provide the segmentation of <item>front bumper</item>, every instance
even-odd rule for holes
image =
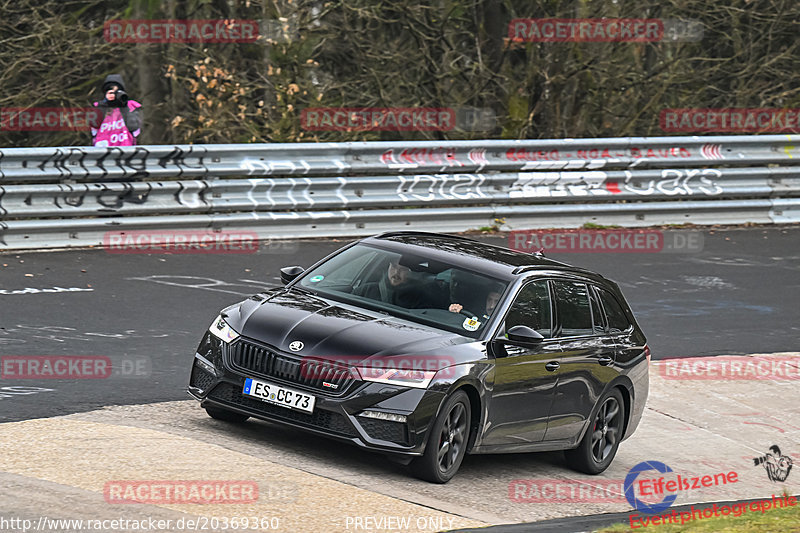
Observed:
[[[188,392],[204,406],[214,406],[245,414],[257,418],[286,425],[329,437],[348,441],[363,448],[386,453],[415,456],[423,454],[428,429],[445,395],[441,392],[351,379],[341,391],[320,390],[319,386],[306,380],[299,382],[286,373],[258,368],[264,372],[243,369],[232,361],[232,345],[217,342],[207,334],[194,357]],[[249,377],[300,390],[316,397],[313,414],[269,403],[243,394],[244,380]],[[362,416],[364,410],[406,416],[405,423]],[[286,360],[291,357],[300,358],[286,354],[277,354]]]

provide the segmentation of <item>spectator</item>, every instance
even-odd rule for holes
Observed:
[[[103,100],[93,104],[100,111],[91,123],[92,142],[93,146],[132,146],[136,144],[136,138],[140,134],[142,126],[139,111],[141,104],[129,98],[126,92],[122,76],[118,74],[112,74],[106,77],[102,87],[105,96]]]

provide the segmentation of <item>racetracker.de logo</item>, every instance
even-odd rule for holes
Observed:
[[[660,19],[616,18],[588,19],[543,18],[514,19],[509,23],[508,34],[509,39],[516,42],[656,42],[664,39],[664,22]]]
[[[109,378],[112,374],[112,363],[110,358],[106,356],[78,356],[42,355],[38,356],[6,356],[0,357],[0,378],[5,379],[101,379]]]
[[[666,132],[714,132],[757,133],[761,132],[784,133],[795,133],[800,132],[800,108],[782,109],[760,108],[676,108],[674,109],[664,109],[660,112],[659,119],[660,128]]]
[[[399,372],[407,376],[432,377],[437,374],[441,377],[452,377],[454,373],[455,358],[449,356],[427,355],[404,355],[371,357],[357,356],[316,356],[304,359],[301,369],[301,374],[307,379],[327,381],[337,368],[341,373],[347,369],[352,374],[355,368],[361,377],[369,379],[379,378],[393,372]]]
[[[102,111],[96,108],[77,108],[33,107],[31,108],[4,108],[0,110],[0,132],[7,131],[88,131],[92,124],[100,122]]]
[[[624,479],[608,480],[602,479],[570,480],[539,478],[537,479],[518,479],[510,481],[508,489],[510,501],[517,503],[621,503],[627,501],[624,492]]]
[[[446,131],[453,130],[456,126],[456,111],[451,108],[308,108],[301,111],[301,126],[304,130],[315,131]]]
[[[670,231],[631,229],[608,229],[596,230],[568,229],[566,230],[514,230],[509,235],[508,247],[514,250],[529,253],[540,251],[552,253],[648,253],[671,252],[697,252],[703,249],[703,234],[695,231]]]
[[[259,496],[258,484],[253,481],[233,480],[120,480],[106,482],[104,486],[104,497],[107,503],[112,504],[144,503],[149,504],[238,504],[253,503],[257,501]]]
[[[217,20],[112,20],[104,23],[104,39],[110,43],[253,43],[259,38],[259,23],[253,20],[219,19]]]
[[[108,253],[125,254],[160,253],[179,254],[246,254],[255,253],[258,249],[259,243],[257,234],[250,232],[172,231],[116,231],[105,233],[103,239],[103,247]]]
[[[793,356],[776,356],[772,357],[746,356],[717,356],[713,357],[698,357],[659,361],[655,363],[658,368],[658,374],[667,380],[769,380],[783,381],[800,379],[800,358]]]

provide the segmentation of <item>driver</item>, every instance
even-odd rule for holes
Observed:
[[[357,294],[374,300],[378,300],[408,309],[425,307],[425,295],[423,290],[412,280],[410,268],[399,264],[399,258],[394,258],[389,263],[386,271],[379,281],[365,284]]]

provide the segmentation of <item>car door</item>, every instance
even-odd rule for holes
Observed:
[[[494,358],[493,382],[482,446],[496,446],[523,445],[541,441],[545,435],[548,417],[556,383],[556,377],[550,364],[560,356],[561,344],[552,334],[552,305],[547,280],[536,280],[522,286],[505,316],[503,325],[492,345]],[[515,346],[504,342],[505,332],[515,325],[525,325],[535,330],[544,337],[542,342],[532,347]]]
[[[569,440],[579,434],[605,386],[617,373],[612,366],[615,359],[615,341],[608,333],[604,315],[596,294],[591,285],[581,280],[559,279],[551,281],[556,310],[556,338],[560,340],[562,352],[558,361],[559,367],[556,372],[558,378],[548,422],[545,440]]]

